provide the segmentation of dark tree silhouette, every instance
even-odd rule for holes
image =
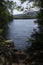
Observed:
[[[28,47],[27,51],[29,52],[27,52],[31,59],[30,61],[31,65],[43,65],[43,3],[42,5],[43,1],[43,0],[40,0],[40,7],[39,5],[40,9],[40,10],[37,16],[37,20],[34,22],[38,24],[38,25],[37,29],[34,29],[33,34],[32,32],[31,39],[30,37],[28,42],[31,42],[32,46],[31,44],[30,48]]]

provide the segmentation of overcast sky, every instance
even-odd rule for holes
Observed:
[[[27,1],[25,2],[21,5],[21,1],[19,0],[11,0],[15,2],[16,2],[16,3],[19,7],[20,5],[24,8],[24,10],[26,9],[27,5],[28,4],[28,8],[31,6],[33,6],[33,2],[30,2],[29,5],[28,2],[30,1]],[[17,11],[19,10],[14,9],[13,11],[13,15],[14,13],[15,15],[17,14],[21,14],[25,11]],[[30,11],[38,11],[38,8],[34,7],[35,8],[31,8]]]

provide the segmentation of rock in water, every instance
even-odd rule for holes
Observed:
[[[6,40],[5,43],[6,46],[11,47],[13,48],[14,46],[14,44],[12,40]]]

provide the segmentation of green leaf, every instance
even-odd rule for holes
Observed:
[[[4,32],[3,31],[3,29],[0,29],[0,33]]]

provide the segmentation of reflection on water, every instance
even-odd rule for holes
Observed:
[[[8,24],[9,28],[7,32],[6,38],[9,39],[13,40],[14,43],[16,48],[19,49],[25,49],[27,45],[28,45],[26,41],[27,41],[27,39],[31,34],[32,31],[34,31],[32,30],[38,26],[34,23],[35,19],[27,19],[25,20],[14,20]],[[29,43],[29,45],[30,45],[30,44]]]

